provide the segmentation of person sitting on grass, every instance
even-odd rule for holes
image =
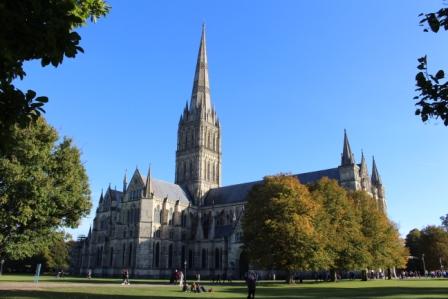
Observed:
[[[188,292],[188,288],[189,288],[188,284],[185,280],[183,283],[182,290],[184,292]]]

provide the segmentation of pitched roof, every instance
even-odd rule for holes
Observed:
[[[204,201],[204,205],[207,206],[215,204],[229,204],[233,203],[244,202],[248,193],[249,193],[253,186],[262,182],[261,180],[257,181],[233,185],[217,188],[212,189],[208,192]],[[316,181],[323,177],[327,177],[331,179],[339,180],[339,172],[338,168],[333,168],[329,169],[323,170],[318,171],[292,175],[298,178],[300,182],[304,184],[308,184]]]
[[[179,185],[156,179],[151,177],[150,182],[151,180],[151,191],[155,197],[159,198],[163,198],[168,197],[168,200],[175,201],[179,200],[181,202],[188,205],[190,203],[190,199],[186,193]],[[141,176],[143,181],[146,182],[146,177]]]

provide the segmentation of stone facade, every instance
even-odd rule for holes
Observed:
[[[243,214],[246,195],[259,181],[221,187],[221,126],[216,112],[211,103],[205,33],[203,27],[191,99],[185,107],[179,122],[176,158],[175,184],[152,178],[150,168],[144,177],[137,168],[128,183],[124,176],[122,191],[109,188],[101,195],[92,228],[86,238],[81,238],[72,251],[72,273],[85,275],[90,268],[96,276],[119,275],[124,268],[129,269],[131,275],[142,277],[168,277],[175,268],[182,269],[187,266],[188,274],[200,273],[202,277],[224,276],[238,278],[245,272],[248,266],[248,258],[242,250],[242,239],[241,218]],[[378,203],[379,208],[386,210],[385,192],[374,159],[371,178],[363,154],[360,165],[356,163],[345,131],[341,163],[338,167],[294,175],[303,183],[310,183],[325,176],[339,181],[342,186],[350,190],[366,190]]]

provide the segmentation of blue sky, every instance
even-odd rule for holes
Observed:
[[[440,0],[300,1],[141,1],[109,1],[113,11],[105,18],[80,30],[84,52],[75,59],[68,59],[58,68],[41,68],[37,62],[26,63],[27,78],[17,85],[50,97],[46,115],[48,120],[61,134],[72,137],[79,148],[89,176],[95,210],[101,190],[109,185],[121,188],[125,168],[130,176],[137,166],[145,173],[150,162],[154,177],[174,182],[175,145],[178,120],[186,101],[190,98],[202,21],[207,25],[207,41],[212,99],[222,124],[223,185],[257,180],[268,174],[283,172],[300,173],[339,166],[343,137],[343,129],[347,129],[352,149],[358,162],[363,149],[370,165],[374,154],[386,189],[389,217],[399,225],[402,235],[415,227],[420,228],[428,224],[440,224],[439,217],[448,213],[447,201],[448,129],[436,120],[424,125],[414,114],[414,79],[418,57],[428,53],[430,68],[447,68],[448,33],[423,33],[418,24],[420,12],[434,11],[443,5]],[[81,223],[79,229],[69,231],[75,236],[86,234],[93,217],[94,212]]]

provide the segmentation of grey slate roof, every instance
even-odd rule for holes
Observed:
[[[216,188],[209,190],[203,204],[207,206],[215,204],[229,204],[233,203],[244,202],[247,195],[250,191],[254,185],[261,183],[263,181],[256,181],[252,182],[245,183]],[[338,168],[333,168],[329,169],[323,170],[318,171],[292,175],[298,178],[300,182],[304,184],[308,184],[316,181],[323,177],[327,177],[331,179],[339,180],[339,172]]]
[[[151,177],[151,192],[153,192],[155,197],[164,199],[162,198],[168,197],[168,200],[175,201],[179,200],[181,202],[187,205],[190,203],[190,199],[186,193],[179,185],[156,179]],[[146,177],[142,176],[143,181],[146,182]]]

